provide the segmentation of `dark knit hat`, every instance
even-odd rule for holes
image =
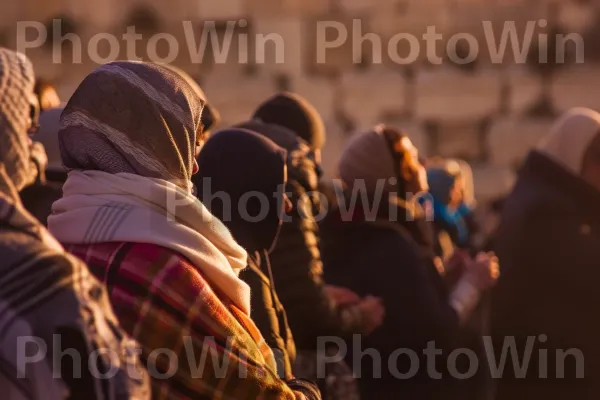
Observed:
[[[304,140],[314,149],[320,149],[324,146],[326,137],[324,124],[322,118],[314,107],[306,99],[299,95],[294,93],[285,92],[276,95],[261,104],[252,117],[258,119],[265,123],[279,125],[291,130],[297,135]]]

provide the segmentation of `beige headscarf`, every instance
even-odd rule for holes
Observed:
[[[0,47],[0,161],[3,165],[0,172],[4,176],[1,180],[5,184],[0,186],[0,190],[6,193],[10,191],[8,187],[8,180],[12,181],[11,186],[18,190],[33,182],[37,174],[37,169],[32,160],[32,145],[28,137],[27,131],[30,123],[30,107],[35,98],[33,89],[34,89],[35,78],[31,62],[22,54]]]
[[[583,159],[587,150],[593,141],[600,132],[600,114],[590,109],[584,108],[573,108],[561,116],[552,128],[550,132],[537,146],[536,150],[544,154],[573,174],[579,176],[581,172]]]

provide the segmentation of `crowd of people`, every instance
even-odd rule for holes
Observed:
[[[596,378],[600,370],[599,326],[591,313],[595,299],[595,258],[600,240],[600,113],[582,108],[569,110],[525,160],[513,191],[502,203],[500,224],[492,237],[482,238],[470,167],[464,161],[421,157],[408,132],[383,124],[353,135],[342,152],[334,180],[323,179],[321,155],[327,132],[317,109],[295,93],[280,93],[264,101],[246,121],[217,129],[221,116],[192,77],[174,67],[152,63],[121,61],[100,66],[87,76],[64,106],[50,83],[36,79],[32,64],[21,54],[0,47],[0,337],[0,386],[6,399],[396,399],[596,399],[600,391]],[[498,377],[484,367],[501,359],[507,363]],[[530,337],[539,339],[530,349]]]

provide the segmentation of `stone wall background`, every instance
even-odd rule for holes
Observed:
[[[546,87],[558,113],[576,105],[600,109],[600,67],[596,47],[600,32],[596,26],[600,20],[600,1],[500,0],[101,0],[4,0],[0,6],[0,45],[15,47],[18,38],[17,21],[38,21],[48,26],[54,18],[61,18],[87,43],[96,33],[105,32],[120,36],[134,23],[138,34],[143,27],[145,35],[137,48],[139,56],[148,56],[143,50],[152,33],[169,33],[176,37],[183,52],[187,54],[182,20],[193,22],[197,38],[204,23],[215,20],[220,27],[228,21],[246,20],[247,26],[237,34],[278,33],[285,41],[284,63],[273,63],[273,55],[267,51],[265,64],[253,64],[252,42],[249,53],[235,43],[226,64],[216,64],[208,58],[202,64],[195,64],[186,56],[179,57],[172,63],[187,71],[201,83],[209,99],[221,112],[225,125],[246,119],[259,102],[279,90],[286,89],[301,93],[317,106],[329,129],[328,143],[324,153],[324,166],[329,176],[333,176],[338,155],[352,132],[366,129],[379,122],[386,122],[406,129],[422,152],[428,155],[463,157],[473,164],[478,198],[486,200],[505,192],[513,182],[515,169],[526,153],[549,128],[553,116],[532,112],[532,107]],[[567,32],[578,32],[585,38],[585,63],[577,65],[568,64],[557,70],[545,87],[540,73],[530,66],[506,62],[501,65],[492,64],[488,57],[481,57],[473,68],[459,68],[447,61],[441,67],[427,64],[424,50],[417,61],[409,66],[398,65],[384,57],[382,64],[373,64],[369,55],[370,45],[364,45],[364,59],[354,61],[351,44],[327,51],[327,63],[316,63],[317,21],[338,21],[351,30],[353,20],[361,20],[363,33],[374,32],[385,41],[401,31],[420,37],[431,24],[447,40],[453,33],[466,32],[474,35],[482,45],[481,54],[486,52],[482,21],[489,20],[501,31],[504,21],[513,21],[522,32],[527,22],[544,18]],[[35,63],[39,76],[56,82],[63,98],[67,99],[81,80],[97,65],[85,56],[81,65],[69,62],[70,46],[63,47],[64,62],[55,64],[50,46],[30,50],[26,53]],[[248,64],[239,63],[239,54],[250,56]],[[128,58],[122,48],[118,58]]]

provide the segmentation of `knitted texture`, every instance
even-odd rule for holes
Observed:
[[[13,182],[15,187],[19,190],[34,180],[37,172],[35,166],[30,160],[30,143],[27,133],[30,122],[30,109],[34,95],[35,76],[31,62],[22,54],[14,52],[4,48],[0,48],[0,161],[4,164],[7,175]]]

